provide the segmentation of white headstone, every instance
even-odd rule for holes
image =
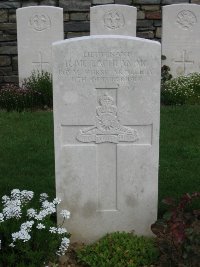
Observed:
[[[18,50],[18,60],[19,82],[21,83],[23,79],[29,77],[33,70],[45,71],[52,72],[52,47],[51,49],[52,42],[63,40],[63,9],[61,8],[46,6],[31,6],[17,9],[17,28]]]
[[[200,55],[199,51],[200,43],[200,6],[195,4],[173,4],[175,5],[163,6],[163,20],[162,43],[162,54],[167,58],[161,63],[170,67],[171,73],[174,77],[182,75],[186,75],[193,72],[200,72]]]
[[[136,36],[136,28],[137,12],[137,8],[133,7],[133,6],[113,4],[107,4],[109,5],[105,5],[95,6],[90,8],[90,34],[93,35],[119,35]]]
[[[66,225],[74,241],[92,242],[108,232],[119,231],[129,231],[134,230],[137,234],[151,235],[150,225],[156,220],[157,212],[158,177],[159,133],[161,48],[158,42],[141,39],[134,37],[114,36],[94,36],[70,39],[53,44],[53,56],[54,68],[53,72],[55,156],[56,172],[56,188],[57,196],[64,200],[61,209],[68,208],[71,212],[72,216]],[[58,221],[62,220],[58,214]]]

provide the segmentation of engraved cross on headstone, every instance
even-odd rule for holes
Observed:
[[[39,52],[39,60],[31,63],[35,66],[35,68],[41,72],[43,71],[41,70],[47,69],[44,67],[49,66],[49,62],[43,60],[42,52],[40,50]]]
[[[195,64],[194,63],[194,61],[191,61],[188,59],[187,52],[186,50],[183,50],[182,55],[180,60],[176,60],[174,61],[175,63],[183,66],[183,74],[188,74],[186,73],[187,71],[187,65]]]
[[[117,95],[118,88],[96,88],[97,103],[96,106],[96,119],[94,125],[83,125],[79,126],[71,125],[62,125],[63,128],[69,127],[76,128],[75,132],[77,136],[74,136],[75,146],[85,146],[86,144],[90,146],[95,146],[96,150],[97,163],[96,170],[98,181],[98,186],[97,193],[98,197],[96,210],[97,212],[114,211],[118,211],[117,180],[118,172],[117,167],[118,147],[125,145],[151,145],[152,131],[152,125],[122,125],[119,120],[117,105],[118,103],[118,93]],[[148,140],[147,142],[144,137],[145,135]],[[64,144],[68,146],[73,144]]]

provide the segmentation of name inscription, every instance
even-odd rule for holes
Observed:
[[[149,62],[156,59],[146,58],[142,56],[137,56],[131,51],[100,52],[95,52],[85,51],[82,55],[75,58],[69,58],[65,59],[63,63],[58,65],[58,76],[65,76],[69,79],[75,82],[86,83],[91,83],[100,81],[107,82],[133,82],[139,80],[144,79],[144,76],[150,76],[154,75],[154,72],[152,66],[150,66]]]

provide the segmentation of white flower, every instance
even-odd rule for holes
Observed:
[[[69,219],[70,217],[70,212],[67,210],[63,210],[59,213],[61,214],[63,218],[65,218]]]
[[[40,202],[42,202],[48,198],[48,195],[45,193],[41,193],[40,196]]]
[[[21,201],[18,199],[14,200],[8,200],[4,205],[3,214],[5,218],[5,219],[16,218],[21,218]]]
[[[8,201],[10,201],[10,198],[6,195],[5,194],[2,198],[2,203],[4,204]]]
[[[53,204],[57,205],[60,204],[61,200],[62,199],[56,198],[53,200]]]
[[[2,213],[0,213],[0,223],[4,221],[4,217]]]
[[[49,232],[54,233],[56,234],[57,232],[57,228],[55,227],[50,227]]]
[[[15,247],[15,245],[16,244],[12,243],[8,246],[13,247]]]
[[[29,231],[27,231],[23,229],[18,232],[12,233],[12,238],[14,243],[17,239],[19,240],[23,240],[23,242],[26,242],[30,240],[31,238],[31,237],[28,232]]]
[[[42,203],[43,212],[44,210],[46,214],[46,215],[50,215],[56,212],[55,204],[46,200]]]
[[[69,246],[70,240],[68,238],[64,237],[64,239],[63,237],[59,248],[57,252],[55,253],[60,256],[65,255],[65,253],[67,249]]]
[[[11,192],[11,198],[15,200],[15,199],[19,199],[20,201],[20,190],[18,189],[13,189]]]
[[[44,225],[40,223],[35,227],[40,230],[41,229],[45,229],[45,225]]]
[[[22,192],[21,190],[21,200],[24,204],[25,203],[29,201],[33,198],[34,194],[34,192],[32,191],[23,190]]]
[[[57,228],[57,233],[59,234],[63,234],[67,232],[66,228]]]
[[[31,208],[27,210],[27,216],[30,218],[34,218],[35,217],[37,213],[35,209]]]
[[[32,227],[34,223],[34,221],[28,221],[24,223],[23,223],[20,228],[21,230],[25,230],[29,232]]]

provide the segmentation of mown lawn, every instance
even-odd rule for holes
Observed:
[[[54,158],[53,133],[53,112],[36,112],[32,113],[26,112],[22,113],[10,112],[12,113],[0,112],[0,196],[8,194],[11,189],[15,188],[31,190],[37,193],[45,192],[53,197],[55,193]],[[161,107],[160,155],[159,188],[159,200],[167,196],[174,196],[178,197],[182,194],[186,192],[200,191],[200,106],[180,106],[176,107]],[[159,214],[163,213],[164,207],[159,201]]]

